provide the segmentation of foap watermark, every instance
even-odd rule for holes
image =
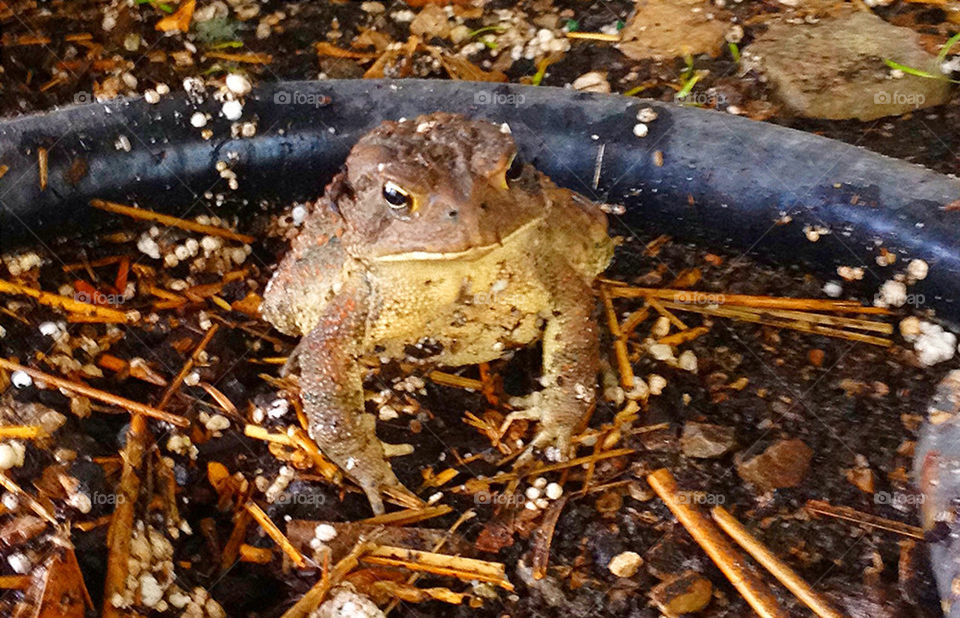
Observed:
[[[319,93],[313,92],[279,90],[273,94],[273,103],[280,105],[300,105],[311,106],[319,108],[330,103],[330,97]]]
[[[715,108],[720,107],[726,104],[726,98],[723,94],[709,91],[693,91],[683,94],[678,93],[674,98],[676,103],[680,104]]]
[[[882,90],[874,93],[874,104],[881,105],[909,105],[918,108],[925,103],[925,95],[921,93],[909,93],[897,91],[890,92]]]
[[[77,92],[73,95],[73,102],[79,105],[93,103],[95,99],[94,95],[90,92],[81,91]]]
[[[675,293],[673,298],[674,302],[682,304],[695,305],[719,305],[725,303],[725,296],[721,293],[712,293],[693,291],[682,291]]]
[[[880,491],[874,493],[874,503],[880,505],[887,505],[897,507],[906,507],[922,505],[925,501],[925,495],[917,493]]]
[[[116,493],[93,491],[90,497],[91,503],[93,505],[110,505],[114,506],[126,503],[126,496]]]
[[[321,506],[326,504],[327,500],[326,495],[318,493],[297,493],[283,492],[274,500],[274,504],[285,506]]]
[[[101,305],[120,305],[126,301],[125,295],[120,294],[108,293],[104,293],[98,290],[91,291],[77,291],[74,295],[74,300],[88,304]]]
[[[522,105],[525,101],[525,95],[518,93],[504,93],[486,90],[478,90],[474,96],[474,103],[478,105],[510,105],[517,106]]]
[[[699,491],[681,491],[677,493],[677,501],[682,504],[701,506],[719,506],[726,503],[726,496],[722,494]]]
[[[493,493],[485,491],[480,491],[474,495],[474,500],[476,505],[491,505],[498,506],[502,505],[515,506],[523,505],[526,499],[523,494],[515,493]]]

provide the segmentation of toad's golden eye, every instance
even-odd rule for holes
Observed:
[[[524,168],[522,160],[515,154],[511,159],[510,165],[508,167],[505,174],[507,180],[515,180],[522,175]]]
[[[392,181],[387,181],[384,185],[382,191],[383,196],[389,207],[395,210],[412,210],[413,202],[413,198],[408,192]]]

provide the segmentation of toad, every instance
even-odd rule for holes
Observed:
[[[384,512],[381,493],[409,496],[386,459],[399,446],[382,443],[376,436],[374,415],[365,412],[362,360],[367,357],[455,367],[491,361],[513,349],[542,339],[542,389],[520,400],[508,419],[537,420],[540,424],[524,455],[538,448],[555,459],[570,456],[573,428],[594,403],[599,359],[593,279],[607,267],[614,250],[601,207],[578,194],[555,186],[546,176],[521,161],[508,127],[444,112],[407,120],[385,122],[355,143],[342,170],[311,207],[300,230],[265,291],[261,314],[282,332],[303,337],[287,363],[286,370],[299,366],[302,404],[311,435],[325,454],[362,487],[375,513]]]

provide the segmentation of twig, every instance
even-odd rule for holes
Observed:
[[[126,442],[122,455],[123,465],[118,492],[118,500],[107,533],[108,558],[104,592],[104,598],[108,601],[104,603],[103,614],[106,618],[119,618],[127,613],[115,607],[111,601],[117,595],[122,596],[125,590],[130,558],[130,552],[135,508],[141,485],[138,474],[148,442],[152,439],[145,414],[134,414],[126,434]]]
[[[711,521],[697,509],[690,506],[681,496],[672,474],[664,467],[647,476],[648,483],[673,513],[678,520],[725,575],[753,609],[764,618],[772,617],[783,618],[788,617],[770,590],[755,574],[746,568],[744,559]]]
[[[35,380],[93,399],[137,413],[173,424],[180,427],[187,427],[191,424],[188,419],[174,414],[91,387],[85,384],[68,380],[25,366],[0,358],[0,367],[9,371],[21,371],[29,375]]]
[[[305,618],[323,602],[330,589],[340,582],[344,577],[358,565],[359,558],[376,546],[371,542],[360,538],[347,555],[340,559],[330,572],[328,577],[323,577],[289,609],[280,618]]]
[[[432,381],[438,384],[478,391],[482,391],[484,386],[482,381],[440,371],[431,371],[429,377]]]
[[[659,301],[653,297],[646,298],[648,304],[660,314],[668,319],[672,325],[680,331],[685,331],[688,327],[674,314],[670,311]]]
[[[620,34],[611,34],[596,32],[584,32],[574,31],[572,32],[567,32],[565,37],[575,39],[582,39],[603,41],[610,42],[617,42],[621,40]]]
[[[817,615],[823,618],[843,618],[842,614],[837,611],[801,577],[751,534],[734,516],[721,506],[716,506],[710,511],[714,521],[740,546]]]
[[[157,407],[164,408],[170,401],[194,366],[197,360],[203,351],[217,331],[220,326],[215,324],[208,329],[190,356],[185,362],[180,371],[174,379],[165,390]]]
[[[719,292],[701,292],[677,289],[632,287],[615,280],[604,279],[603,282],[609,286],[611,296],[623,298],[656,298],[686,305],[685,299],[698,296],[709,296],[712,304],[745,306],[757,308],[792,309],[810,311],[827,311],[841,313],[852,313],[890,315],[891,311],[885,308],[864,306],[857,301],[763,296],[735,294],[730,294]]]
[[[532,552],[532,575],[535,580],[540,580],[546,577],[552,541],[559,517],[569,497],[565,496],[550,505],[547,510],[540,526],[536,529]]]
[[[679,310],[761,324],[779,328],[784,328],[843,339],[863,342],[886,347],[892,345],[892,341],[885,338],[813,324],[805,321],[795,321],[767,318],[757,312],[731,307],[713,307],[702,305],[690,305],[666,302],[665,306]]]
[[[514,588],[507,578],[504,564],[468,558],[387,545],[378,545],[362,557],[363,562],[385,566],[402,567],[414,571],[420,571],[440,575],[452,576],[464,581],[478,580],[493,583],[511,592]]]
[[[28,506],[39,516],[52,525],[57,526],[58,522],[52,513],[36,499],[28,493],[14,481],[4,472],[0,472],[0,484],[8,491],[16,495],[21,499],[27,502]]]
[[[834,506],[825,501],[813,500],[808,500],[804,508],[811,512],[848,521],[863,526],[876,528],[896,533],[904,536],[924,540],[924,532],[922,528],[885,518],[875,516],[844,506]]]
[[[40,191],[44,191],[46,189],[48,180],[48,150],[43,147],[39,147],[37,150],[38,170]]]
[[[47,435],[41,426],[33,425],[9,425],[5,426],[0,426],[0,439],[9,439],[7,438],[30,440],[44,437]]]
[[[614,340],[614,351],[617,362],[622,387],[627,391],[631,391],[635,385],[635,377],[627,350],[626,338],[621,330],[611,298],[606,286],[600,286],[600,291],[610,332]]]
[[[462,514],[447,531],[443,538],[436,542],[431,551],[439,552],[456,531],[462,524],[476,516],[476,512],[470,508]],[[400,599],[393,599],[390,603],[384,610],[384,614],[387,615],[399,604]],[[420,578],[421,573],[412,573],[407,580],[407,584],[412,585]]]
[[[298,568],[304,568],[308,566],[308,561],[270,519],[264,511],[254,501],[248,501],[245,505],[246,509],[250,514],[264,530],[281,548],[290,558]]]
[[[441,505],[414,509],[407,509],[399,511],[387,513],[361,520],[358,523],[370,525],[380,525],[401,526],[416,523],[444,515],[452,511],[451,507],[447,505]]]
[[[92,207],[142,220],[151,221],[166,225],[213,236],[218,236],[246,243],[254,243],[254,237],[215,226],[202,224],[149,210],[98,199],[94,199],[89,202]]]
[[[55,294],[38,289],[0,279],[0,293],[28,296],[35,299],[39,304],[61,309],[70,314],[77,314],[85,316],[94,316],[102,319],[107,322],[125,323],[139,319],[139,312],[125,312],[110,308],[83,302],[70,297]]]

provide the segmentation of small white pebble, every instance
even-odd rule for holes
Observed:
[[[641,138],[645,137],[649,131],[648,125],[641,123],[637,123],[633,128],[633,133],[636,137]]]
[[[324,543],[329,542],[336,538],[338,534],[336,528],[329,524],[323,523],[316,526],[314,533],[315,538]]]
[[[32,385],[32,378],[26,373],[21,370],[16,370],[11,375],[11,383],[17,388],[26,388]]]
[[[17,574],[27,574],[32,568],[31,560],[24,554],[20,552],[17,552],[10,555],[7,559],[9,565]]]
[[[159,94],[156,90],[152,89],[148,89],[144,94],[144,99],[147,103],[151,104],[155,104],[159,102],[160,98]]]
[[[547,486],[548,482],[546,478],[542,477],[537,477],[533,482],[533,486],[539,489],[542,489]]]
[[[0,502],[7,510],[11,511],[15,511],[19,506],[19,499],[16,494],[9,492],[4,492],[2,498],[0,498]]]
[[[874,305],[880,307],[901,307],[907,302],[907,290],[906,286],[903,282],[892,280],[888,280],[883,284],[874,300]]]
[[[843,279],[847,281],[851,281],[862,280],[864,276],[864,271],[862,267],[838,266],[837,271],[838,275]]]
[[[618,577],[631,577],[637,572],[643,561],[638,553],[631,551],[625,551],[613,557],[608,565],[610,572]]]
[[[526,501],[524,507],[528,510],[534,511],[538,510],[537,506],[536,505],[533,501]]]
[[[39,331],[42,335],[47,336],[51,336],[57,334],[59,331],[59,327],[55,322],[49,321],[45,321],[39,325]]]
[[[687,350],[682,353],[678,359],[678,366],[682,369],[689,372],[696,373],[698,369],[698,365],[697,358],[694,352],[690,350]]]
[[[656,343],[649,346],[648,351],[653,358],[660,361],[672,360],[674,357],[674,353],[670,345],[664,344]]]
[[[148,607],[155,607],[161,600],[163,596],[163,590],[155,578],[152,574],[146,573],[140,577],[140,595],[142,603]]]
[[[557,483],[553,482],[547,485],[545,491],[546,497],[551,500],[556,500],[560,498],[563,494],[563,490],[562,486]]]
[[[657,374],[652,374],[648,376],[647,381],[650,395],[659,396],[667,385],[667,380],[663,377]]]
[[[250,81],[244,76],[240,74],[232,73],[227,75],[225,82],[227,89],[236,95],[243,96],[249,93],[252,88]]]
[[[230,421],[226,416],[219,414],[215,414],[206,421],[205,426],[210,432],[224,430],[230,427]]]
[[[907,273],[910,278],[914,280],[922,280],[926,278],[929,268],[928,264],[922,259],[914,259],[908,264]]]
[[[241,118],[243,111],[243,105],[238,101],[227,101],[223,103],[221,110],[222,115],[227,119],[233,121]]]
[[[649,123],[657,119],[658,115],[654,109],[650,107],[645,107],[638,110],[636,117],[637,120],[642,123]]]
[[[839,282],[833,281],[828,281],[823,285],[823,290],[826,295],[831,298],[837,298],[841,296],[843,292],[843,287]]]
[[[155,90],[157,94],[162,96],[168,94],[169,94],[170,90],[169,86],[164,83],[160,83],[155,86]]]
[[[198,128],[204,127],[207,123],[207,119],[206,115],[202,112],[198,111],[191,115],[190,122],[193,127]]]
[[[541,493],[540,489],[532,486],[525,489],[525,496],[530,500],[535,500],[540,497]]]

